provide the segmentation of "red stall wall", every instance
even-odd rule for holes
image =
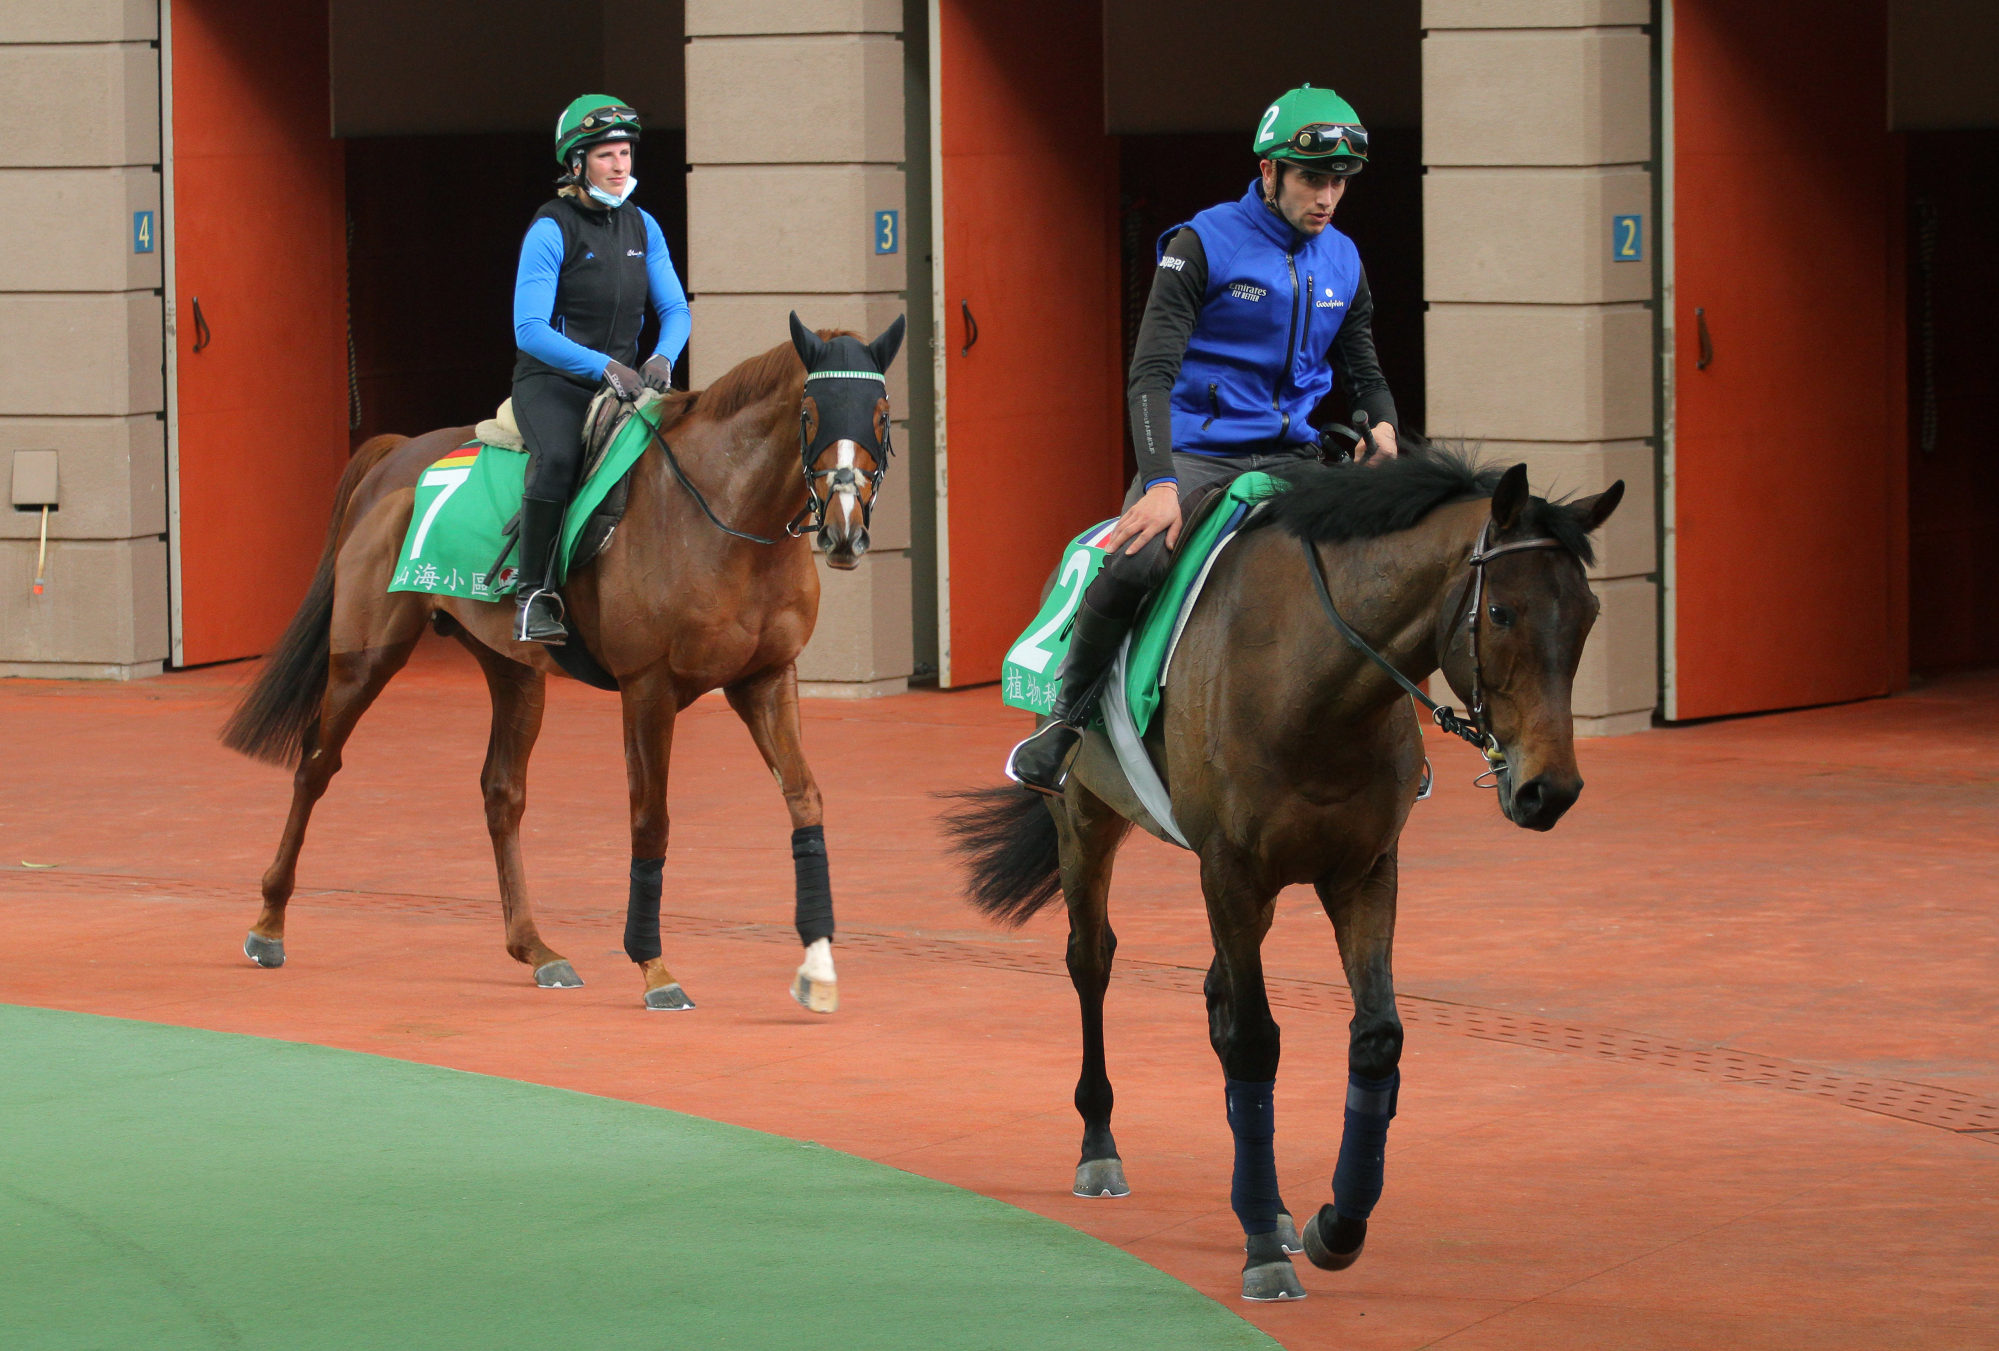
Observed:
[[[1842,5],[1837,21],[1810,0],[1675,0],[1673,50],[1675,365],[1673,648],[1667,715],[1691,719],[1884,695],[1906,683],[1908,639],[1901,143],[1886,131],[1886,14],[1880,1]],[[1707,327],[1713,360],[1700,370],[1700,322]]]
[[[1032,618],[1062,545],[1085,526],[1116,513],[1123,489],[1117,214],[1117,140],[1104,133],[1099,7],[1058,0],[941,0],[937,33],[941,176],[945,373],[946,457],[939,483],[944,490],[941,683],[959,686],[997,680],[1004,651]],[[979,336],[967,352],[969,311]]]
[[[178,663],[188,665],[257,655],[278,637],[309,583],[322,543],[334,486],[348,459],[343,145],[330,137],[326,3],[270,4],[244,0],[175,0],[171,7],[174,187],[172,248],[176,291],[178,588]],[[205,343],[194,313],[197,301],[209,335]]]

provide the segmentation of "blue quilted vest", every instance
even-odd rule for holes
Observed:
[[[1330,226],[1308,241],[1264,205],[1255,181],[1240,200],[1206,209],[1188,222],[1200,238],[1208,264],[1208,287],[1170,402],[1174,449],[1207,454],[1245,454],[1270,443],[1311,444],[1318,437],[1307,416],[1334,385],[1329,350],[1358,286],[1361,268],[1354,242]],[[1183,225],[1162,234],[1156,248],[1163,259],[1167,242]]]

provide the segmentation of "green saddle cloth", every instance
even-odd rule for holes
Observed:
[[[1149,600],[1128,637],[1126,694],[1137,730],[1143,736],[1160,701],[1166,662],[1184,610],[1213,557],[1233,534],[1256,503],[1286,488],[1283,481],[1258,470],[1237,476],[1177,550],[1167,578]],[[1085,591],[1109,555],[1100,545],[1116,521],[1106,521],[1083,532],[1066,547],[1055,583],[1035,620],[1008,651],[1002,667],[1002,702],[1043,715],[1049,711],[1061,688],[1060,670],[1069,645],[1073,617]]]
[[[489,577],[489,573],[507,543],[503,530],[520,508],[528,453],[473,440],[428,466],[419,477],[411,523],[389,589],[494,601],[516,590],[517,568],[512,560]],[[575,494],[567,510],[555,569],[558,581],[565,579],[585,524],[609,492],[633,466],[651,442],[650,426],[657,424],[658,405],[633,413]]]

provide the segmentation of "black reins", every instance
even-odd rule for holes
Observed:
[[[1491,524],[1490,519],[1483,525],[1468,561],[1472,579],[1464,592],[1470,603],[1470,641],[1472,664],[1472,694],[1467,718],[1448,705],[1440,705],[1376,651],[1339,613],[1329,593],[1313,543],[1301,536],[1300,540],[1319,601],[1337,630],[1346,640],[1383,670],[1415,700],[1429,710],[1437,727],[1479,749],[1493,769],[1501,768],[1506,761],[1487,723],[1479,639],[1486,564],[1493,558],[1509,553],[1533,549],[1567,547],[1550,536],[1487,547]],[[1446,633],[1456,628],[1460,610],[1454,607]]]
[[[657,423],[646,419],[651,438],[659,446],[677,480],[693,499],[710,522],[729,536],[764,545],[773,545],[779,542],[778,537],[765,537],[737,529],[723,522],[710,507],[705,497],[684,471],[670,444],[661,433]],[[786,527],[786,534],[795,537],[799,532],[792,528],[798,518],[794,517],[793,524]]]
[[[646,424],[652,440],[662,451],[676,479],[715,527],[735,538],[768,546],[778,544],[781,538],[797,538],[807,531],[824,528],[827,501],[842,487],[859,482],[851,468],[814,471],[805,432],[805,412],[800,410],[800,453],[809,502],[785,525],[783,537],[765,537],[733,527],[721,520],[682,467],[669,441],[662,435],[658,423],[635,412]],[[884,375],[875,371],[825,371],[809,373],[805,381],[827,378],[866,379],[887,383]],[[885,477],[893,445],[886,434],[881,440],[882,454],[875,470],[869,476],[876,493]],[[816,481],[820,478],[834,479],[825,498],[821,498]],[[871,516],[872,496],[863,506],[864,522]]]

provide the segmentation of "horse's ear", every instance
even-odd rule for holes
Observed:
[[[1525,464],[1516,464],[1504,473],[1495,490],[1491,504],[1492,521],[1497,530],[1502,533],[1510,529],[1516,524],[1530,497]]]
[[[816,369],[831,345],[804,326],[794,310],[789,317],[791,335],[794,346],[809,372]]]
[[[868,345],[870,354],[875,361],[876,369],[885,374],[898,353],[903,340],[906,324],[905,316],[899,315],[882,333]]]
[[[1624,495],[1624,481],[1619,479],[1602,493],[1572,502],[1568,506],[1588,532],[1594,532],[1612,515]]]

